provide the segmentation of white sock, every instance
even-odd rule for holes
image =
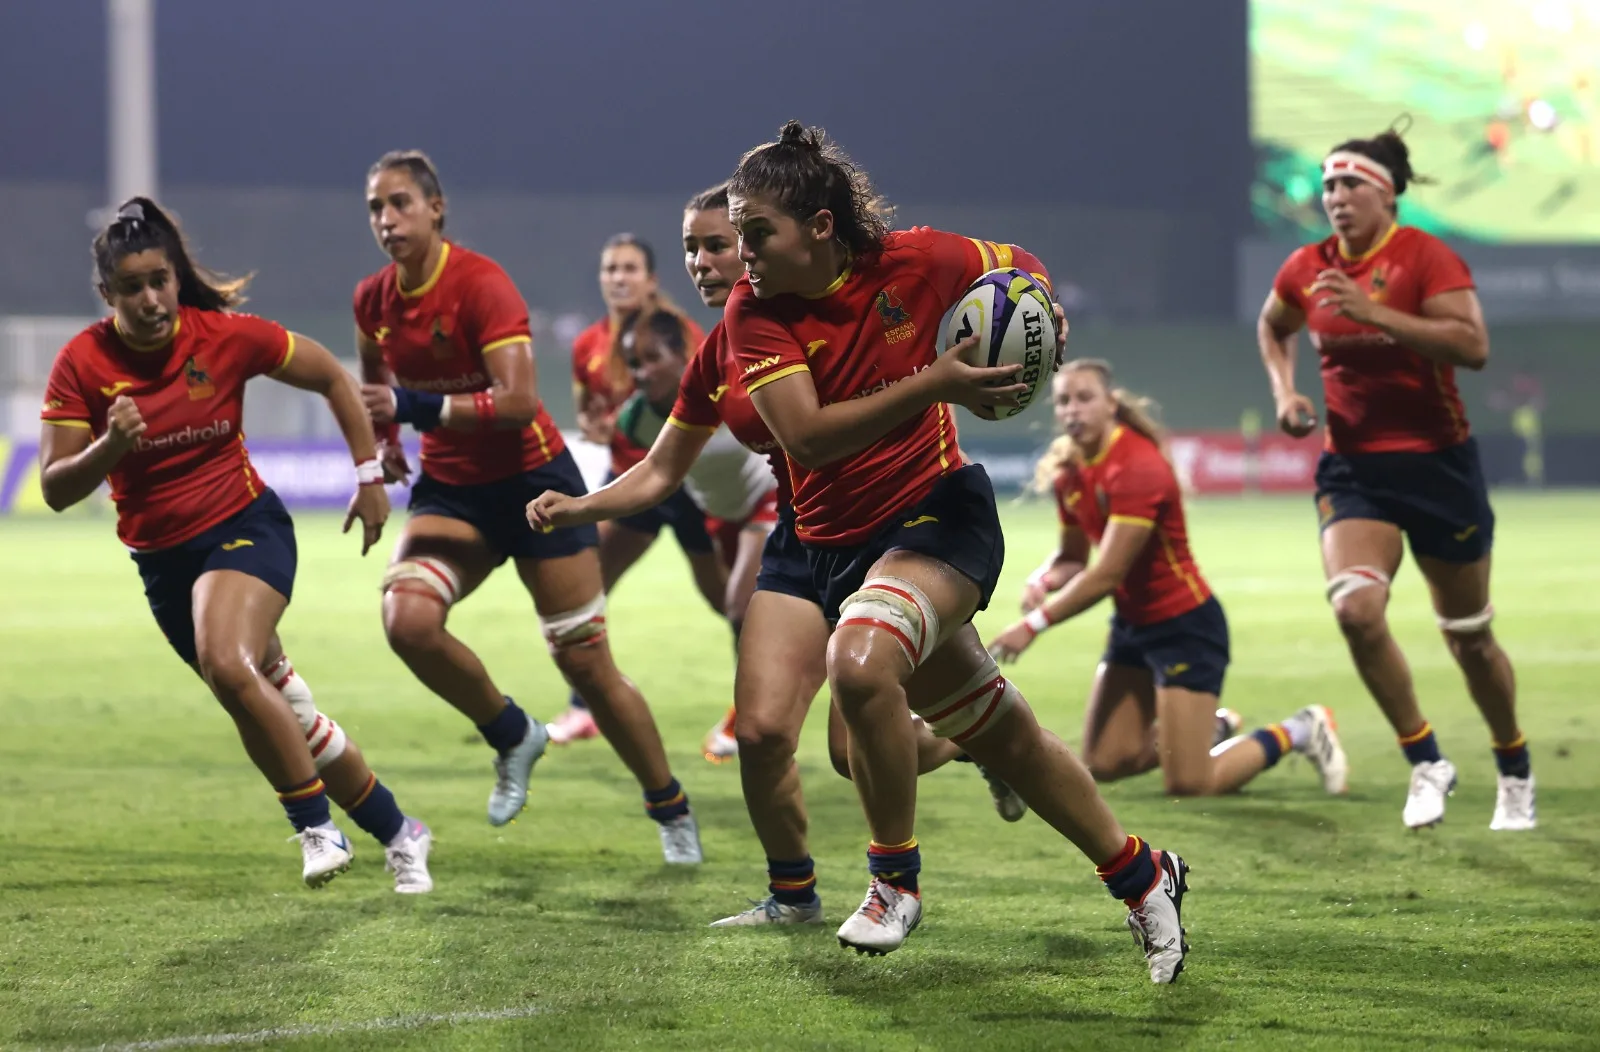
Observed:
[[[1303,749],[1308,743],[1311,729],[1311,721],[1306,717],[1297,714],[1283,720],[1280,724],[1289,736],[1291,743],[1291,748],[1296,751]]]

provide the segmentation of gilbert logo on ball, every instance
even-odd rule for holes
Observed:
[[[979,343],[965,358],[971,365],[992,367],[1021,364],[1022,370],[1008,382],[1028,385],[1019,395],[1015,406],[990,407],[976,412],[980,418],[994,420],[1015,416],[1031,406],[1041,388],[1046,388],[1055,368],[1056,323],[1050,294],[1038,279],[1017,268],[1000,268],[981,275],[947,312],[941,326],[941,352],[972,335],[979,336]]]

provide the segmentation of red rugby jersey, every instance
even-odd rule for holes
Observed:
[[[939,329],[944,313],[979,276],[993,268],[1014,266],[1036,274],[1048,287],[1048,278],[1040,261],[1021,249],[923,228],[890,233],[881,252],[848,268],[825,294],[812,299],[791,294],[758,301],[744,277],[736,285],[725,308],[725,330],[741,364],[741,382],[747,392],[798,372],[809,371],[822,405],[871,395],[930,366],[938,356]],[[925,497],[940,476],[964,465],[951,408],[938,403],[858,453],[811,472],[790,461],[798,537],[811,544],[843,547],[863,542],[893,516]]]
[[[1153,527],[1146,545],[1113,596],[1117,613],[1133,625],[1146,625],[1174,618],[1200,606],[1212,595],[1190,553],[1180,488],[1173,470],[1155,443],[1133,429],[1117,426],[1093,461],[1069,464],[1056,476],[1055,489],[1062,524],[1081,528],[1098,548],[1110,522],[1127,521]]]
[[[574,382],[582,392],[593,397],[606,412],[615,412],[633,394],[635,386],[630,372],[624,367],[612,367],[610,351],[612,335],[609,319],[601,319],[583,330],[574,341],[572,350]],[[643,460],[648,451],[630,440],[619,431],[614,431],[610,446],[612,457],[611,472],[618,475]],[[688,324],[689,345],[697,348],[706,337],[699,326],[690,320]]]
[[[1475,287],[1468,267],[1447,245],[1424,231],[1396,225],[1364,255],[1353,259],[1343,255],[1336,236],[1296,250],[1281,267],[1273,286],[1278,299],[1305,312],[1310,337],[1320,356],[1326,409],[1326,448],[1337,453],[1430,452],[1458,444],[1469,438],[1469,427],[1455,381],[1454,366],[1432,362],[1376,328],[1336,315],[1332,309],[1319,307],[1309,290],[1322,270],[1342,269],[1378,302],[1405,313],[1420,315],[1422,301],[1445,292]]]
[[[355,290],[353,308],[358,329],[381,348],[385,362],[402,388],[446,394],[485,392],[494,386],[483,355],[503,345],[531,341],[528,311],[512,281],[493,260],[446,241],[433,274],[417,290],[402,292],[395,263],[362,280]],[[541,403],[530,426],[519,430],[458,431],[439,426],[421,435],[422,471],[439,482],[456,485],[482,484],[540,468],[566,449],[559,431]]]
[[[777,483],[779,506],[792,505],[793,495],[787,461],[780,446],[753,405],[741,381],[743,366],[726,339],[724,326],[719,322],[691,359],[683,375],[677,399],[669,417],[669,423],[687,429],[713,430],[725,423],[734,437],[748,449],[767,458]]]
[[[95,323],[70,341],[57,356],[48,383],[41,419],[53,425],[88,428],[96,439],[106,432],[109,407],[119,395],[133,399],[148,429],[108,475],[118,515],[117,534],[124,544],[137,551],[173,547],[202,533],[242,510],[266,488],[249,459],[242,430],[243,390],[249,379],[284,367],[294,352],[293,336],[276,323],[255,316],[182,307],[175,320],[173,338],[156,348],[136,347],[122,337],[113,317]]]

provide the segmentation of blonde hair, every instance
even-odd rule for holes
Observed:
[[[1163,456],[1167,456],[1166,431],[1158,421],[1159,407],[1152,399],[1134,394],[1123,388],[1113,386],[1113,369],[1106,360],[1085,358],[1071,361],[1060,367],[1059,376],[1080,371],[1095,372],[1116,406],[1114,421],[1141,434],[1156,444]],[[1081,458],[1082,452],[1074,438],[1062,432],[1055,438],[1037,463],[1031,488],[1034,492],[1042,494],[1052,492],[1057,475],[1070,463]]]

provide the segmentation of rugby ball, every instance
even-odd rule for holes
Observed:
[[[1041,390],[1047,391],[1056,366],[1055,353],[1057,326],[1050,294],[1039,280],[1017,268],[1000,268],[981,275],[946,313],[941,326],[941,353],[962,340],[977,334],[980,343],[965,357],[970,365],[991,367],[1020,364],[1023,370],[1007,383],[1027,384],[1015,406],[984,407],[975,414],[984,419],[995,420],[1012,417],[1026,410]]]

